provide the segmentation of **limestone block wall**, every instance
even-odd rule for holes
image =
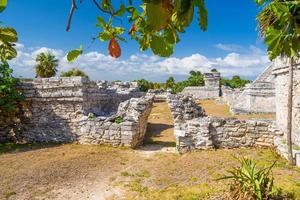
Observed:
[[[67,142],[78,141],[82,143],[104,143],[116,145],[125,145],[130,146],[137,145],[140,140],[139,138],[145,130],[146,123],[152,99],[148,98],[144,99],[144,93],[139,92],[136,87],[132,87],[131,84],[119,87],[113,84],[108,84],[105,82],[94,82],[82,77],[63,78],[55,77],[51,78],[36,79],[30,82],[23,82],[18,86],[23,92],[29,105],[24,115],[25,119],[21,121],[20,127],[21,131],[18,135],[19,139],[30,142]],[[134,128],[132,129],[131,136],[126,137],[132,139],[125,142],[125,138],[126,131],[123,135],[123,140],[120,139],[120,133],[117,133],[121,125],[115,121],[118,116],[125,124],[132,123]],[[137,100],[129,100],[131,111],[126,110],[126,114],[121,116],[118,109],[120,104],[132,98]],[[128,119],[130,115],[132,119]]]
[[[253,146],[272,146],[274,143],[274,137],[277,135],[282,135],[282,131],[277,131],[272,120],[241,120],[230,118],[219,118],[206,116],[204,111],[194,102],[193,98],[182,95],[169,96],[168,102],[175,120],[174,123],[174,132],[177,142],[177,148],[180,152],[184,152],[197,149],[222,148],[250,147]]]
[[[287,114],[288,80],[289,76],[288,74],[288,70],[289,61],[286,59],[278,58],[274,63],[273,73],[275,77],[275,81],[276,104],[276,120],[278,128],[282,131],[286,133],[287,125]],[[292,131],[293,141],[296,145],[300,146],[300,64],[298,60],[297,63],[294,67],[294,72],[293,95],[293,127]]]
[[[180,123],[175,125],[175,134],[176,132],[178,146],[177,147],[180,152],[184,152],[197,149],[224,148],[237,148],[241,147],[264,146],[273,146],[276,133],[274,128],[273,121],[265,120],[241,120],[233,119],[217,118],[205,117],[203,118],[197,118]],[[281,134],[280,132],[277,134]]]

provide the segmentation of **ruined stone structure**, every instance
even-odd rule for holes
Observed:
[[[273,74],[275,77],[275,85],[276,101],[275,99],[276,105],[276,120],[278,128],[285,133],[287,129],[287,113],[288,107],[287,109],[288,93],[288,85],[289,73],[288,75],[289,67],[289,60],[285,59],[278,58],[274,63]],[[294,72],[293,77],[294,75],[293,90],[293,127],[292,131],[293,139],[294,144],[300,146],[300,62],[298,61],[294,68]]]
[[[243,91],[239,96],[237,92],[232,103],[232,99],[227,99],[225,98],[229,96],[225,93],[228,91],[224,90],[223,93],[226,101],[231,106],[231,110],[234,114],[253,113],[275,113],[275,94],[274,77],[272,74],[273,65],[271,65],[264,70],[264,71],[255,81],[243,88]]]
[[[204,78],[205,86],[201,87],[186,87],[182,92],[182,94],[188,95],[192,95],[195,99],[203,100],[201,99],[215,99],[219,97],[220,95],[220,73],[218,72],[214,72],[210,73],[204,73]]]
[[[196,149],[201,149],[218,148],[222,147],[227,148],[245,147],[258,146],[273,146],[274,142],[274,136],[283,134],[281,132],[276,130],[273,120],[243,120],[219,118],[206,116],[204,111],[196,104],[191,96],[176,95],[176,96],[173,95],[168,97],[168,101],[170,108],[175,120],[174,123],[174,131],[177,141],[177,148],[180,152],[184,152]]]
[[[55,77],[51,78],[36,79],[31,82],[23,82],[18,86],[23,92],[27,100],[29,106],[26,108],[25,117],[20,126],[21,131],[18,135],[18,139],[30,142],[72,142],[100,144],[111,144],[114,146],[122,146],[122,145],[134,147],[140,143],[145,132],[147,124],[147,119],[151,109],[153,98],[148,96],[146,98],[143,93],[139,92],[135,85],[128,83],[123,84],[117,83],[118,85],[105,82],[96,82],[90,81],[86,78],[79,77],[63,78]]]

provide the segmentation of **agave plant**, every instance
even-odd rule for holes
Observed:
[[[270,174],[272,169],[276,162],[276,161],[270,166],[262,169],[258,169],[256,163],[250,159],[246,158],[241,158],[243,159],[238,159],[241,164],[241,167],[236,167],[228,171],[231,174],[217,180],[226,179],[230,179],[234,181],[231,185],[231,194],[233,199],[240,200],[256,200],[273,199],[277,199],[280,193],[280,189],[274,186],[274,179]]]

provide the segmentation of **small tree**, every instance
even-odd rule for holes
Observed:
[[[56,75],[58,63],[59,62],[58,59],[56,59],[54,55],[49,52],[45,53],[41,53],[37,55],[36,60],[37,64],[35,68],[36,72],[36,77],[45,78],[52,77]]]
[[[293,91],[293,69],[295,60],[299,58],[300,46],[300,22],[299,18],[300,14],[300,1],[284,0],[256,0],[257,5],[264,5],[264,7],[257,17],[258,22],[261,35],[263,36],[268,47],[268,54],[271,60],[272,60],[279,56],[289,58],[290,61],[289,66],[289,75],[288,96],[288,100],[287,107],[288,105],[287,124],[287,134],[288,156],[289,164],[294,164],[293,156],[292,151],[292,115],[293,97],[292,99]]]
[[[63,77],[71,77],[76,76],[87,77],[88,79],[88,75],[83,71],[76,68],[72,68],[71,70],[64,72],[62,72],[60,76]]]
[[[174,85],[175,85],[175,81],[174,77],[170,76],[172,77],[170,77],[166,80],[165,87],[167,89],[173,89]]]
[[[8,61],[16,57],[18,53],[14,47],[14,43],[18,42],[18,37],[17,33],[13,28],[5,27],[0,27],[0,115],[4,115],[13,114],[16,108],[24,98],[22,94],[17,90],[16,85],[19,79],[14,78],[12,75],[13,70],[9,66]],[[3,1],[0,5],[0,13],[6,8],[7,1]]]

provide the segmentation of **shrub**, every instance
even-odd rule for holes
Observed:
[[[247,199],[251,200],[276,199],[281,199],[277,197],[281,194],[279,189],[274,186],[274,179],[270,174],[272,169],[276,162],[275,162],[270,166],[262,169],[258,169],[255,162],[246,158],[242,158],[244,159],[239,160],[241,166],[233,169],[234,170],[227,171],[232,175],[225,176],[220,179],[230,179],[234,181],[231,185],[231,194],[233,199],[242,200]]]
[[[0,115],[3,115],[14,114],[17,108],[21,103],[24,99],[24,97],[21,93],[21,92],[17,90],[16,85],[18,81],[18,79],[14,78],[12,75],[13,70],[11,69],[7,63],[2,63],[4,64],[0,64]]]
[[[72,69],[66,72],[62,72],[60,76],[63,77],[71,77],[75,76],[88,77],[88,75],[84,72],[83,71],[76,68],[72,68]]]

